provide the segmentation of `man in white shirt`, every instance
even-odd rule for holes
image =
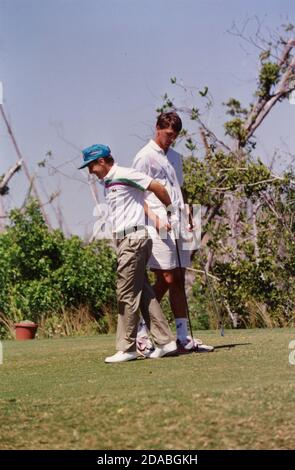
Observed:
[[[156,275],[156,282],[154,288],[159,303],[167,291],[169,292],[170,305],[175,318],[177,333],[178,352],[183,354],[195,351],[208,352],[214,349],[210,346],[203,345],[201,340],[193,340],[188,335],[186,302],[181,270],[190,266],[191,251],[185,247],[185,237],[189,235],[188,224],[188,218],[185,214],[184,202],[181,187],[183,183],[182,156],[170,147],[177,137],[182,128],[182,121],[176,112],[161,113],[157,120],[155,138],[151,140],[139,151],[134,160],[133,167],[149,176],[164,185],[170,196],[173,208],[178,208],[181,227],[177,241],[179,249],[181,268],[179,266],[174,233],[170,231],[163,237],[161,233],[167,224],[167,212],[163,204],[157,199],[153,193],[147,193],[145,199],[149,222],[149,233],[153,241],[152,253],[148,265]],[[139,331],[139,344],[143,332]]]
[[[118,318],[116,345],[117,353],[105,359],[106,363],[124,362],[138,358],[136,339],[138,324],[141,310],[142,314],[156,346],[154,351],[148,356],[153,359],[175,353],[177,348],[167,321],[156,298],[153,290],[149,283],[146,273],[146,265],[151,253],[152,243],[151,239],[147,237],[147,232],[145,227],[144,198],[145,191],[151,191],[161,202],[166,207],[171,205],[171,200],[165,188],[150,177],[134,169],[121,167],[115,164],[109,147],[101,144],[96,144],[83,150],[83,164],[79,169],[87,167],[90,174],[95,174],[104,185],[106,202],[109,205],[113,236],[117,247],[118,264],[117,293],[119,313]]]

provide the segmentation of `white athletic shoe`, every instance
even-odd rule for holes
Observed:
[[[172,341],[163,345],[156,346],[155,350],[150,353],[147,357],[153,359],[155,359],[163,357],[168,355],[172,355],[177,353],[177,346],[175,341]]]
[[[195,348],[197,345],[201,345],[203,344],[202,340],[198,338],[194,338],[194,342]],[[191,336],[188,336],[187,338],[188,342],[191,342],[192,340]]]
[[[199,345],[197,345],[195,352],[200,353],[205,353],[212,352],[214,351],[214,347],[209,345],[203,344]]]
[[[113,355],[105,358],[105,363],[111,363],[124,362],[133,360],[137,359],[138,355],[137,351],[127,352],[119,351]]]
[[[193,342],[191,337],[187,337],[187,339],[185,343],[181,343],[178,339],[177,341],[178,353],[179,355],[192,353],[195,352],[203,353],[206,352],[213,352],[215,347],[207,345],[203,344],[204,343],[200,344],[195,340],[195,338]]]

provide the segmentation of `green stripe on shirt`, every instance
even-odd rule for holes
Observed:
[[[135,188],[141,191],[145,191],[145,188],[138,184],[134,181],[126,178],[118,178],[116,179],[109,179],[105,180],[105,185],[106,187],[116,183],[118,184],[122,183]]]

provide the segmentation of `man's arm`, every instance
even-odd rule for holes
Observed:
[[[156,196],[166,207],[171,206],[171,200],[169,195],[165,187],[161,184],[154,180],[153,179],[147,189],[149,191],[153,192]]]
[[[172,223],[175,225],[179,223],[176,214],[171,215],[174,211],[171,200],[169,194],[164,186],[153,179],[152,181],[147,189],[155,194],[158,199],[165,205],[168,210],[167,212],[168,218],[168,223],[162,222],[160,218],[151,210],[149,208],[145,201],[144,207],[146,215],[152,220],[158,232],[162,227],[169,231],[172,229]],[[177,219],[172,222],[172,218]]]

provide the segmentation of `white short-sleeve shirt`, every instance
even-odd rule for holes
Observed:
[[[180,154],[169,147],[167,154],[158,146],[154,140],[150,140],[137,154],[133,162],[133,167],[149,176],[164,185],[170,196],[173,207],[178,208],[184,213],[184,203],[181,188],[183,181],[182,158]],[[166,270],[175,269],[178,265],[179,267],[174,235],[172,232],[168,232],[166,237],[161,237],[157,232],[153,224],[151,222],[148,227],[149,235],[153,240],[152,254],[149,260],[148,264],[151,269],[159,269]],[[187,226],[186,217],[182,216],[181,221],[185,228],[184,232],[189,236],[188,242],[183,238],[183,233],[178,241],[179,253],[182,267],[186,267],[190,266],[190,256],[191,252],[190,245],[190,240],[191,236],[187,231]],[[165,207],[152,192],[146,191],[145,199],[150,209],[164,221],[167,221],[167,212]]]
[[[154,140],[150,140],[137,154],[133,162],[133,167],[142,172],[164,185],[170,196],[173,207],[183,209],[184,203],[180,185],[184,184],[183,183],[182,158],[180,154],[169,147],[167,154],[158,146]],[[166,216],[166,208],[152,192],[147,192],[145,198],[148,205],[158,216]]]
[[[106,176],[102,180],[105,190],[105,197],[110,209],[109,214],[113,233],[117,233],[132,227],[145,225],[144,203],[145,197],[145,193],[153,178],[132,168],[126,168],[114,164]]]

